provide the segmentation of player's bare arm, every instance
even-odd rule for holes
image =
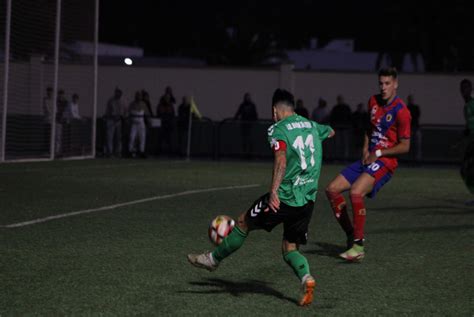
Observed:
[[[381,149],[381,157],[386,156],[390,157],[397,156],[403,154],[408,153],[410,148],[410,139],[408,139],[402,138],[404,139],[400,139],[399,143],[396,145],[390,148],[385,149]],[[376,161],[378,158],[375,152],[374,153],[370,153],[366,164],[370,164]]]
[[[275,153],[273,172],[272,182],[270,190],[269,203],[269,207],[272,211],[277,212],[280,207],[280,202],[277,191],[284,177],[286,169],[286,151],[281,150],[276,152]]]

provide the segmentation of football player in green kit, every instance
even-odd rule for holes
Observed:
[[[269,232],[276,226],[282,223],[284,227],[282,247],[283,258],[293,270],[302,283],[303,294],[298,305],[305,306],[311,304],[316,283],[310,272],[308,261],[299,251],[299,246],[307,243],[307,233],[312,214],[318,188],[318,180],[320,175],[322,158],[322,141],[334,135],[333,129],[326,125],[322,125],[295,114],[294,96],[286,90],[277,89],[274,93],[272,100],[273,118],[275,122],[268,130],[268,140],[274,152],[273,176],[269,192],[255,201],[248,210],[239,216],[237,224],[233,230],[213,252],[198,254],[189,254],[188,259],[190,263],[197,267],[213,271],[218,267],[219,263],[242,246],[248,235],[252,230],[263,229]]]

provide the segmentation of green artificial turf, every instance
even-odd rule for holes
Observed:
[[[268,316],[417,315],[472,316],[474,312],[474,207],[466,207],[463,202],[472,199],[455,168],[400,168],[392,179],[373,200],[367,200],[366,257],[361,264],[346,264],[336,256],[344,250],[345,238],[334,218],[322,189],[343,167],[338,165],[324,165],[320,181],[320,191],[310,229],[308,245],[302,247],[318,283],[313,306],[298,308],[299,282],[282,258],[280,249],[282,229],[278,227],[271,233],[257,231],[250,234],[243,247],[221,264],[218,270],[212,273],[192,267],[187,262],[185,254],[213,249],[207,237],[207,226],[214,215],[225,214],[235,217],[268,189],[271,176],[271,162],[254,163],[206,161],[198,162],[148,160],[98,160],[0,164],[0,226],[62,214],[152,198],[150,201],[14,228],[0,227],[0,316],[21,315],[97,315],[106,316],[155,315]],[[218,189],[223,187],[258,184],[255,188]],[[200,190],[213,187],[212,191],[185,194],[190,190]]]

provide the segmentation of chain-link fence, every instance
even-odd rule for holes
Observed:
[[[245,122],[229,119],[217,121],[205,118],[192,121],[190,156],[194,158],[229,159],[271,159],[273,155],[267,140],[267,129],[273,123],[269,120],[261,120],[249,122]],[[410,152],[400,157],[401,161],[416,163],[427,163],[456,164],[461,163],[468,140],[463,134],[464,127],[460,125],[423,125],[413,135],[411,142]],[[185,157],[187,153],[187,128],[174,125],[165,135],[161,127],[147,127],[146,150],[147,154],[152,156],[177,157]],[[336,136],[323,142],[323,156],[326,161],[350,161],[360,159],[363,143],[363,134],[358,130],[351,127],[336,127]],[[98,124],[99,128],[97,137],[98,154],[102,156],[105,142],[105,130],[103,121],[99,120]],[[130,127],[125,120],[123,127],[122,136],[122,156],[126,157],[129,132]],[[169,137],[170,141],[164,140]]]

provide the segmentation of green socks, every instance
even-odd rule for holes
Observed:
[[[212,253],[212,257],[218,262],[222,261],[223,259],[227,257],[242,246],[248,234],[244,232],[236,225],[233,230]]]
[[[309,265],[307,259],[297,250],[293,250],[283,254],[283,258],[294,271],[300,280],[302,280],[305,275],[310,274],[309,269]]]
[[[244,232],[236,225],[232,231],[212,253],[213,259],[218,263],[230,255],[242,246],[248,234]],[[293,270],[300,280],[302,280],[304,276],[310,274],[309,269],[309,265],[307,260],[298,250],[294,250],[284,254],[283,257],[284,259]]]

